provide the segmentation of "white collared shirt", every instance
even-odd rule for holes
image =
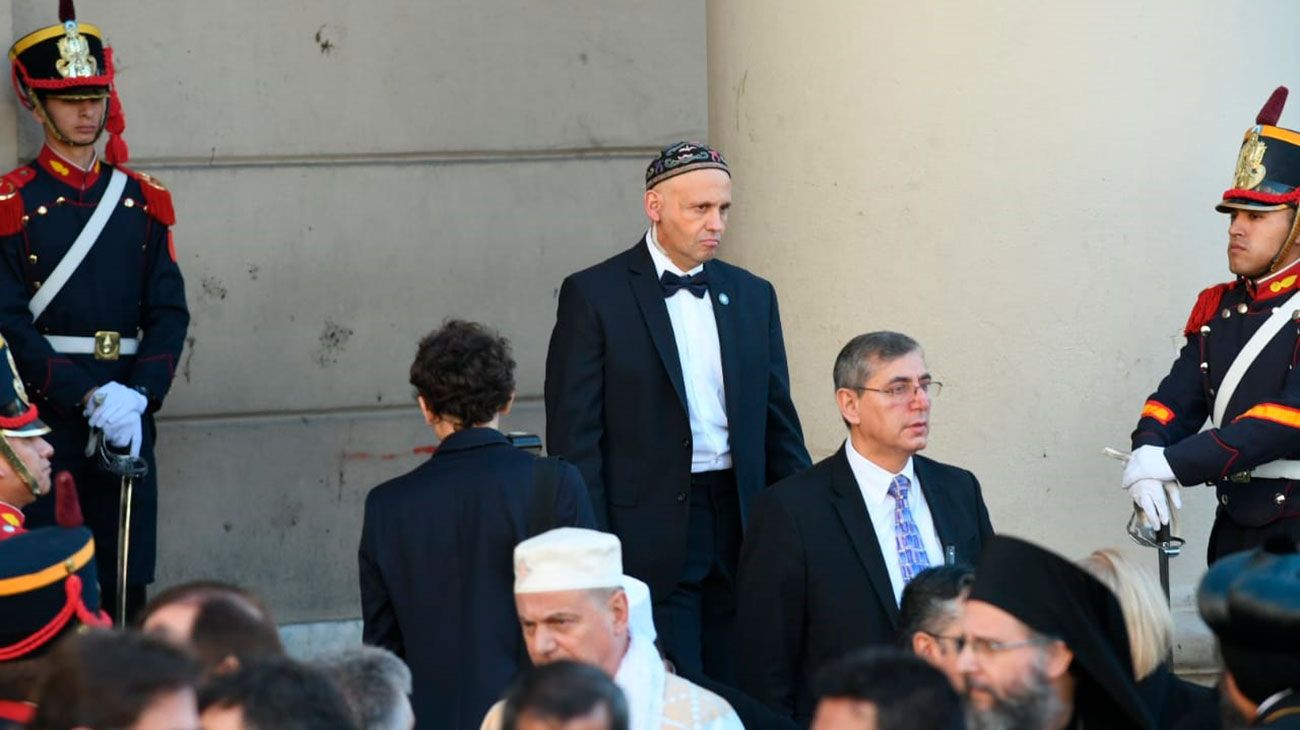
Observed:
[[[679,357],[686,393],[693,448],[691,472],[696,473],[729,469],[732,465],[719,338],[710,292],[699,298],[688,291],[679,290],[665,300]],[[702,271],[702,264],[687,272],[680,270],[660,248],[652,225],[645,237],[658,279],[666,270],[682,277]]]
[[[930,566],[943,565],[944,552],[935,527],[930,509],[914,471],[913,460],[909,457],[903,469],[896,474],[881,468],[856,451],[850,439],[845,441],[845,450],[849,464],[863,497],[892,585],[896,602],[901,600],[903,584],[894,526],[896,500],[887,494],[893,479],[900,474],[906,477],[910,483],[907,498],[908,507],[919,532]]]

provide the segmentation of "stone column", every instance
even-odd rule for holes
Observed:
[[[1141,404],[1171,364],[1184,322],[1200,288],[1228,278],[1225,255],[1226,219],[1211,209],[1231,177],[1241,135],[1276,84],[1297,86],[1300,51],[1291,31],[1300,24],[1300,7],[1280,2],[1244,6],[1216,3],[885,2],[878,0],[707,0],[711,138],[733,165],[735,206],[723,256],[773,280],[781,300],[795,397],[815,459],[829,454],[845,437],[832,401],[831,366],[838,349],[853,335],[876,329],[900,329],[923,342],[932,371],[947,385],[934,413],[929,456],[970,468],[981,478],[996,529],[1039,541],[1073,558],[1101,546],[1121,546],[1155,569],[1155,551],[1138,549],[1123,532],[1131,504],[1119,487],[1120,465],[1100,455],[1104,445],[1126,448]],[[1214,502],[1209,488],[1186,491],[1182,530],[1189,548],[1173,565],[1174,597],[1184,627],[1198,626],[1189,600],[1201,573]],[[1299,101],[1283,117],[1283,126],[1300,127]]]

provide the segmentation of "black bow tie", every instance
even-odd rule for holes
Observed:
[[[660,278],[660,282],[665,298],[672,297],[678,290],[685,289],[698,298],[703,298],[708,289],[708,279],[706,271],[702,270],[694,275],[680,276],[668,271],[664,271]]]

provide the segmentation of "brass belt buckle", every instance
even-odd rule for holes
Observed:
[[[95,345],[94,352],[95,359],[100,360],[114,361],[119,358],[120,352],[121,334],[115,331],[97,331],[94,336]]]
[[[1230,475],[1227,477],[1227,481],[1235,483],[1249,483],[1252,479],[1252,473],[1249,471],[1242,471]]]

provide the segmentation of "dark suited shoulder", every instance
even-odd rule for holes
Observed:
[[[643,237],[630,247],[600,262],[565,277],[564,284],[575,287],[585,294],[591,294],[608,287],[612,284],[623,279],[628,266],[635,261],[635,254],[646,244]]]
[[[925,471],[928,470],[927,474],[937,476],[947,488],[964,488],[976,491],[980,489],[978,480],[972,471],[961,467],[937,461],[918,454],[913,456],[914,469]]]
[[[774,292],[774,286],[767,280],[739,266],[714,258],[709,265],[717,268],[728,277],[730,281],[742,286],[750,286],[764,289]]]
[[[828,487],[831,482],[837,459],[843,459],[843,455],[837,452],[815,464],[806,470],[795,473],[759,492],[754,505],[756,511],[761,504],[770,502],[792,513],[798,513],[813,509],[823,510],[827,505]]]
[[[916,454],[913,458],[914,469],[927,493],[927,499],[932,502],[931,507],[932,512],[954,508],[960,510],[961,516],[973,521],[981,544],[993,536],[994,532],[979,480],[970,470],[944,463]],[[935,514],[936,525],[942,533],[946,527],[951,528],[953,524],[952,519],[959,515]],[[958,553],[958,560],[973,563],[978,557],[978,553],[969,555]],[[932,498],[928,490],[932,486],[942,489],[942,494]]]

